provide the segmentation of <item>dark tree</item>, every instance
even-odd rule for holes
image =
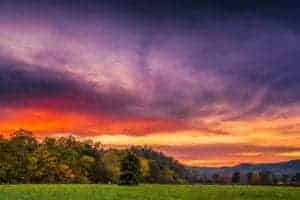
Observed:
[[[161,171],[159,166],[157,162],[152,162],[154,161],[150,162],[149,167],[150,168],[149,177],[147,177],[147,181],[151,183],[160,182],[161,178]]]
[[[233,173],[231,182],[234,184],[239,184],[240,182],[241,177],[240,172],[237,172]]]
[[[212,175],[213,182],[218,184],[222,184],[223,182],[223,176],[220,174],[216,173]]]
[[[283,174],[281,178],[282,183],[285,184],[289,184],[289,175],[287,174]]]
[[[110,171],[106,169],[104,161],[100,159],[96,160],[95,166],[92,170],[92,174],[91,178],[92,182],[97,183],[109,183],[111,181],[111,177],[113,176]]]
[[[28,174],[27,166],[28,166],[29,159],[29,155],[33,153],[37,148],[38,144],[37,140],[34,138],[32,133],[28,131],[21,129],[19,130],[13,134],[13,138],[9,141],[7,145],[8,149],[7,150],[9,153],[9,161],[5,161],[10,163],[7,170],[8,179],[10,183],[25,183],[30,182],[30,174]]]
[[[251,184],[252,180],[253,172],[249,172],[246,174],[247,180],[247,184]]]
[[[296,173],[296,174],[293,178],[293,180],[294,184],[299,185],[300,185],[300,173]]]
[[[128,152],[121,162],[121,173],[119,183],[121,185],[137,185],[139,182],[141,176],[140,163],[140,162],[137,156],[133,153],[132,152]]]
[[[263,171],[259,172],[259,175],[261,180],[261,184],[264,185],[271,185],[275,184],[274,177],[274,176],[271,172],[267,171]]]

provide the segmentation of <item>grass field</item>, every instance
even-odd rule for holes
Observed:
[[[243,186],[202,186],[198,185],[194,186],[174,185],[143,185],[135,187],[130,187],[111,185],[0,185],[0,200],[86,200],[84,199],[93,200],[300,200],[300,188],[282,187]]]

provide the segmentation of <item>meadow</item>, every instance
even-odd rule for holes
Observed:
[[[91,185],[88,184],[84,185],[0,185],[0,200],[87,200],[166,200],[300,200],[300,188],[292,187],[279,187],[257,186],[229,186],[185,185],[151,185],[129,186],[105,185]]]

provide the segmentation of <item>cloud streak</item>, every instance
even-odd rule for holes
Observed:
[[[273,143],[292,147],[299,142],[299,123],[300,95],[299,91],[300,73],[298,66],[300,47],[298,11],[294,2],[279,1],[275,4],[269,5],[255,1],[243,4],[236,1],[225,3],[217,1],[166,1],[162,2],[136,1],[71,1],[58,2],[48,1],[29,3],[0,0],[0,106],[3,112],[0,116],[0,131],[5,132],[24,127],[39,132],[42,136],[73,132],[81,136],[88,135],[96,136],[109,134],[106,138],[124,144],[134,143],[151,144],[157,136],[166,137],[178,134],[188,144],[193,145],[192,132],[200,139],[206,139],[219,150],[231,148],[216,144],[226,136],[232,141],[244,138],[246,145],[256,145],[263,142],[263,138],[274,136]],[[184,161],[191,163],[195,154],[192,149],[185,151],[189,161]],[[49,120],[51,126],[39,119]],[[233,144],[232,151],[240,151]],[[178,144],[172,140],[173,146],[177,148]],[[262,155],[270,155],[264,149]],[[58,123],[57,117],[66,124]],[[198,151],[209,152],[201,147]],[[278,158],[283,159],[282,155],[276,154]],[[164,145],[162,141],[154,145]],[[271,149],[274,145],[267,141]],[[174,149],[171,154],[177,156]],[[278,153],[292,153],[283,151]]]

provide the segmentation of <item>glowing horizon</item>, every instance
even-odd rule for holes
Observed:
[[[289,18],[297,13],[292,4],[286,3],[286,7],[279,14],[277,10],[283,6],[275,4],[267,6],[259,3],[218,5],[208,1],[198,2],[188,0],[175,3],[170,0],[150,3],[144,0],[136,1],[72,1],[30,1],[0,0],[0,134],[9,134],[21,128],[31,131],[38,137],[57,137],[72,134],[82,139],[91,139],[110,146],[147,145],[163,152],[188,165],[209,166],[235,165],[241,163],[277,162],[300,158],[300,71],[298,65],[299,61],[300,33],[297,19]]]

